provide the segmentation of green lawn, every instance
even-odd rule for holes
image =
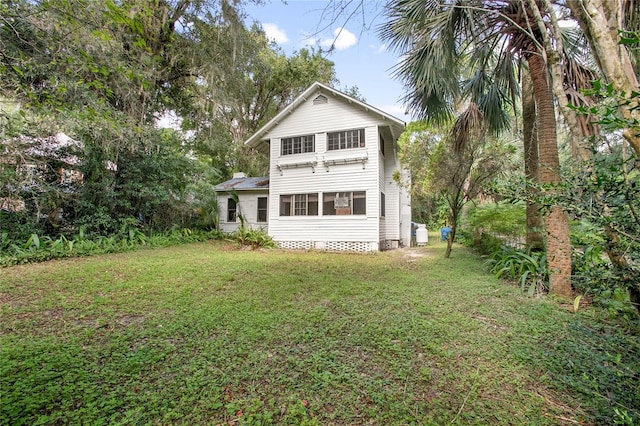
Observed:
[[[451,259],[443,259],[444,245],[432,239],[428,246],[415,251],[426,256],[416,258],[401,250],[366,255],[307,252],[241,250],[228,243],[215,242],[51,262],[0,269],[0,424],[382,424],[600,424],[638,415],[640,358],[637,322],[629,328],[595,319],[594,307],[573,315],[568,307],[545,299],[527,299],[516,287],[502,283],[486,273],[480,258],[456,245]]]

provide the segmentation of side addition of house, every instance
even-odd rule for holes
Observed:
[[[215,186],[214,189],[217,194],[220,229],[225,232],[234,232],[242,225],[254,228],[259,228],[267,230],[269,183],[269,177],[247,177],[242,173],[235,173],[233,178]]]
[[[373,251],[410,245],[411,201],[407,190],[398,180],[406,184],[410,174],[401,166],[398,156],[397,141],[405,126],[404,122],[376,108],[320,83],[316,82],[245,142],[252,147],[269,153],[270,163],[267,193],[246,192],[246,199],[218,195],[222,229],[226,230],[238,225],[237,209],[260,214],[258,201],[267,197],[266,230],[281,248],[330,250]],[[233,184],[232,180],[220,184],[216,189]]]

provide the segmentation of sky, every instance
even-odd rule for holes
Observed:
[[[334,13],[335,5],[345,3],[360,3],[355,1],[325,0],[276,0],[265,0],[262,5],[248,4],[245,8],[247,26],[255,21],[261,24],[268,37],[280,46],[288,56],[304,47],[322,47],[324,51],[335,45],[334,50],[324,55],[334,63],[334,67],[339,83],[336,89],[343,89],[357,86],[367,103],[391,115],[407,122],[411,120],[402,105],[401,99],[404,93],[402,86],[398,80],[392,77],[394,67],[398,61],[398,55],[388,50],[377,35],[377,30],[386,18],[382,15],[384,2],[377,0],[363,0],[364,9],[359,9],[352,17],[346,16],[354,10],[350,9],[345,13]]]

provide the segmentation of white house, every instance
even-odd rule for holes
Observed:
[[[221,194],[229,194],[229,187],[235,186],[235,194],[218,196],[222,230],[235,229],[239,224],[238,211],[242,212],[248,224],[262,226],[260,219],[266,219],[267,231],[280,247],[298,249],[373,251],[409,245],[411,233],[410,198],[407,188],[399,184],[398,179],[406,184],[410,174],[401,166],[398,156],[397,141],[405,126],[404,122],[380,110],[325,85],[316,82],[245,142],[252,147],[269,153],[270,164],[268,188],[251,188],[252,182],[241,176],[221,184],[215,189]],[[257,218],[261,213],[260,207],[268,195],[266,217]]]

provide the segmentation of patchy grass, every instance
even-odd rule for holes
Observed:
[[[524,298],[516,288],[502,284],[484,271],[481,261],[466,249],[456,246],[451,259],[443,259],[444,244],[433,241],[425,248],[366,255],[283,251],[248,251],[220,241],[0,269],[0,424],[384,424],[538,424],[609,423],[638,415],[640,359],[637,327],[630,331],[596,320],[590,311],[573,314],[549,300]]]

